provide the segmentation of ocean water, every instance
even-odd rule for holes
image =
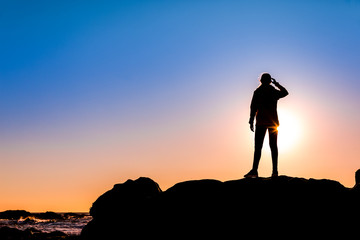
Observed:
[[[82,228],[93,218],[87,213],[67,214],[61,213],[57,213],[64,217],[64,219],[40,219],[33,217],[21,218],[17,220],[0,219],[0,228],[5,226],[19,229],[20,230],[24,230],[29,228],[33,228],[40,231],[48,233],[55,231],[60,231],[69,235],[80,235]]]

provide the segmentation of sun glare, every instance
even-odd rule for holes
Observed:
[[[283,110],[279,110],[278,113],[279,117],[280,125],[278,128],[278,146],[280,151],[288,151],[293,150],[293,149],[299,142],[301,136],[302,128],[298,117],[290,112],[291,111]]]

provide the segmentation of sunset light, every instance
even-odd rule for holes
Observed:
[[[296,147],[298,147],[301,140],[302,140],[304,128],[301,124],[301,119],[296,115],[290,111],[286,110],[279,109],[279,113],[280,125],[278,128],[278,142],[279,150],[285,152],[296,150]]]

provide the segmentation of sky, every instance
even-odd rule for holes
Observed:
[[[294,1],[236,0],[130,1],[40,1],[0,0],[0,211],[11,209],[24,209],[30,211],[87,211],[99,195],[112,188],[114,184],[144,176],[152,178],[164,190],[181,181],[209,178],[224,181],[242,178],[252,166],[254,136],[248,125],[250,103],[253,92],[259,85],[258,77],[263,72],[268,72],[289,91],[289,95],[278,103],[280,123],[279,134],[279,174],[296,177],[337,180],[347,187],[353,187],[355,171],[360,168],[360,103],[358,69],[360,58],[360,0],[312,0]],[[259,176],[267,177],[271,175],[271,161],[269,147],[265,144],[259,170]]]

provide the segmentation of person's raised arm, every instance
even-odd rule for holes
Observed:
[[[273,78],[272,77],[272,82],[279,90],[279,98],[281,98],[287,96],[289,94],[287,90],[278,82]]]

